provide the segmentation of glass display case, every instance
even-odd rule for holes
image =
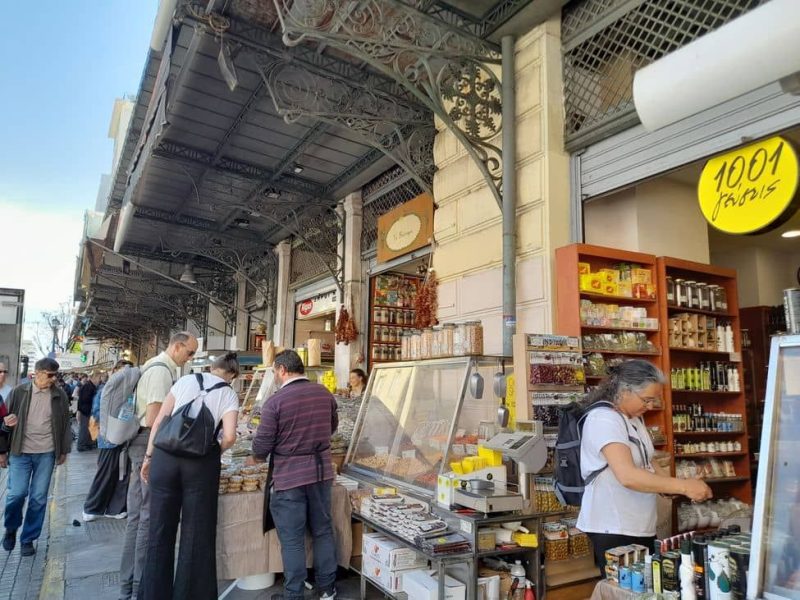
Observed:
[[[800,599],[800,335],[787,336],[777,336],[772,339],[764,419],[759,460],[762,466],[758,474],[747,598]]]
[[[345,464],[351,474],[410,488],[426,495],[434,495],[438,475],[451,470],[450,463],[477,453],[477,443],[493,436],[501,397],[494,392],[504,393],[502,384],[495,389],[495,381],[502,382],[513,370],[511,358],[473,356],[375,365],[368,383]]]

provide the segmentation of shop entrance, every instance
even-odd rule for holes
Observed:
[[[314,353],[318,344],[322,364],[332,365],[334,360],[335,344],[335,327],[337,300],[337,293],[335,289],[319,292],[296,302],[295,307],[294,334],[294,345],[299,349]],[[305,364],[314,364],[316,360],[310,363],[307,359]]]
[[[754,485],[757,472],[771,336],[787,330],[783,308],[784,290],[800,286],[800,213],[796,212],[772,230],[751,235],[731,235],[709,225],[698,204],[698,181],[709,156],[677,169],[635,183],[601,196],[588,198],[583,205],[584,241],[589,244],[674,258],[710,266],[707,277],[690,277],[688,272],[672,269],[673,280],[707,294],[711,285],[721,283],[714,273],[726,269],[735,272],[738,290],[738,322],[741,329],[741,347],[724,360],[741,361],[743,380],[740,385],[745,397],[750,474]],[[694,455],[702,440],[678,440],[676,435],[674,453],[676,466],[680,466],[680,455],[687,447]],[[795,149],[800,148],[800,126],[776,134],[787,140]],[[695,362],[702,363],[704,369],[713,368],[720,359],[698,355]],[[680,410],[691,406],[690,402],[679,402],[672,396],[673,419],[678,405]],[[690,305],[686,312],[702,315],[703,307],[694,311]],[[685,299],[675,296],[673,302],[680,308]],[[681,310],[669,308],[669,316],[676,316]],[[724,331],[727,320],[717,318]],[[689,365],[673,363],[672,368],[682,368]],[[686,295],[685,291],[679,290],[674,294]]]

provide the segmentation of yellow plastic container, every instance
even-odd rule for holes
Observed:
[[[465,473],[461,462],[451,462],[450,464],[451,470],[455,473],[460,475]]]
[[[495,450],[487,448],[479,444],[478,449],[478,456],[484,459],[487,467],[502,466],[502,452]]]
[[[532,533],[514,532],[512,535],[512,540],[520,546],[523,547],[529,547],[534,548],[538,547],[538,538],[537,534]]]
[[[464,470],[464,473],[471,473],[475,471],[481,470],[487,466],[486,461],[484,458],[477,456],[467,456],[462,461],[462,466]]]

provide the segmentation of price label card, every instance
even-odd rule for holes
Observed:
[[[473,526],[472,522],[465,520],[461,519],[463,520],[460,520],[460,528],[463,532],[468,534],[472,534],[473,530]]]

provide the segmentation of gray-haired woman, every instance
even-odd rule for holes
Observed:
[[[610,402],[614,407],[599,406],[589,412],[583,425],[581,451],[581,468],[584,479],[596,474],[585,490],[577,525],[579,529],[589,534],[593,543],[596,564],[603,569],[605,550],[619,546],[637,543],[651,548],[656,534],[657,494],[682,495],[694,501],[702,501],[713,497],[707,484],[698,479],[689,480],[673,478],[653,466],[654,446],[641,417],[661,399],[665,377],[658,368],[645,360],[630,360],[609,369],[609,377],[587,397],[589,403]]]

